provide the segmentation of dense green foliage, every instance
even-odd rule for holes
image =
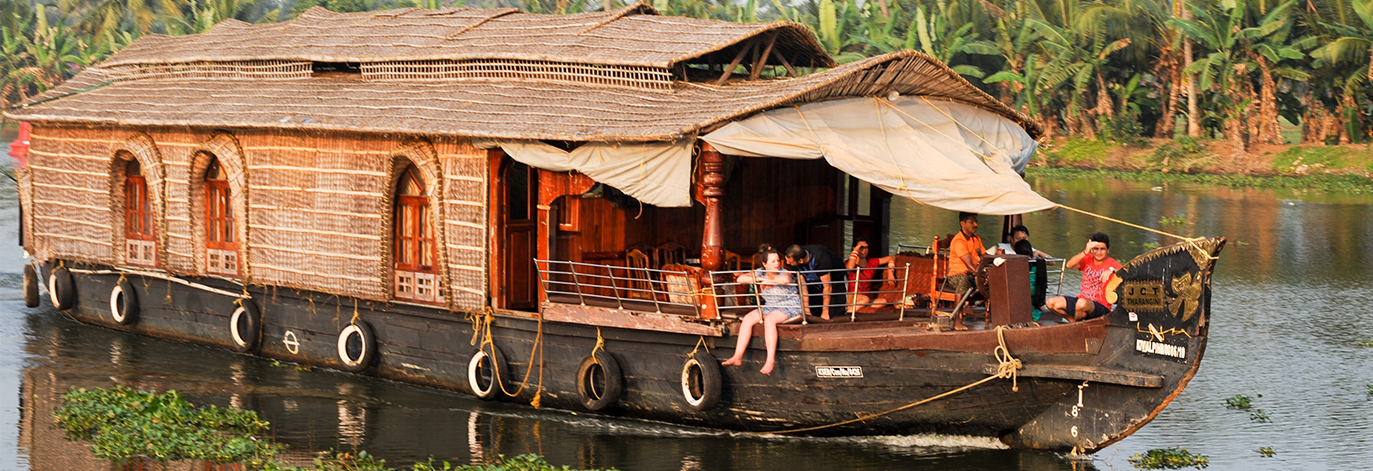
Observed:
[[[1209,459],[1204,455],[1193,454],[1184,449],[1173,448],[1165,449],[1152,449],[1143,454],[1136,454],[1127,460],[1135,467],[1139,469],[1180,469],[1192,467],[1202,469],[1209,466]]]
[[[1193,0],[875,0],[651,0],[653,6],[666,14],[744,22],[787,20],[809,26],[822,46],[842,62],[902,49],[919,50],[946,62],[971,82],[1034,118],[1051,134],[1137,145],[1139,137],[1223,137],[1242,152],[1255,143],[1283,143],[1279,117],[1301,126],[1300,138],[1303,143],[1362,142],[1373,132],[1373,0]],[[23,102],[148,33],[183,34],[202,32],[227,18],[256,23],[288,20],[314,5],[342,12],[409,7],[517,7],[533,13],[571,13],[624,7],[627,0],[164,0],[156,2],[133,0],[0,0],[0,106]]]
[[[63,395],[64,405],[54,412],[56,424],[64,430],[68,439],[88,441],[95,456],[100,459],[123,463],[139,458],[147,458],[160,461],[201,460],[216,463],[238,462],[259,464],[269,460],[279,451],[278,447],[256,437],[269,424],[259,419],[255,412],[220,408],[212,406],[197,408],[173,391],[164,394],[136,391],[120,386],[109,389],[74,389]]]
[[[163,462],[191,460],[222,464],[241,463],[267,471],[395,471],[365,451],[351,452],[324,452],[315,458],[312,467],[302,468],[277,461],[276,457],[286,447],[257,436],[269,428],[269,423],[259,419],[255,412],[213,406],[195,407],[174,390],[163,394],[133,390],[116,384],[113,388],[72,388],[63,397],[63,405],[53,413],[56,425],[64,430],[68,440],[89,442],[96,458],[117,463],[133,463],[149,459]],[[567,466],[553,466],[539,455],[521,455],[508,459],[502,456],[494,463],[478,465],[456,465],[431,459],[413,464],[412,471],[576,471]]]

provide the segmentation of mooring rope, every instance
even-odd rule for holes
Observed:
[[[539,375],[535,393],[530,405],[536,408],[540,408],[541,400],[542,384],[544,365],[543,351],[541,345],[543,330],[543,316],[541,311],[538,318],[537,334],[532,347],[528,366],[519,386],[513,393],[506,388],[500,372],[500,366],[493,353],[488,353],[493,367],[493,377],[503,393],[510,397],[517,397],[527,386],[535,364],[534,357],[536,352],[538,353]],[[481,334],[482,340],[479,349],[485,352],[485,346],[490,345],[494,348],[494,340],[492,334],[491,323],[494,317],[493,310],[488,308],[482,315],[483,333]]]
[[[1018,393],[1017,376],[1017,371],[1023,367],[1021,361],[1013,357],[1006,346],[1004,335],[1005,326],[997,326],[996,330],[999,344],[993,352],[999,363],[996,373],[983,379],[941,394],[882,412],[863,415],[856,418],[824,425],[770,432],[749,432],[755,435],[786,434],[806,432],[818,430],[865,421],[915,407],[962,392],[996,379],[1011,379],[1013,383],[1013,391]]]

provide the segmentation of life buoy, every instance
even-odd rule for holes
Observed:
[[[231,316],[229,322],[229,328],[233,342],[233,349],[238,352],[245,353],[250,351],[257,347],[261,336],[261,315],[256,305],[249,299],[241,298],[235,302],[238,306]]]
[[[39,289],[39,282],[36,270],[31,264],[26,264],[23,271],[23,284],[25,305],[31,308],[36,307],[40,304]]]
[[[623,387],[623,377],[618,363],[610,353],[598,349],[583,359],[577,373],[577,387],[584,406],[591,411],[598,411],[606,408],[616,403],[621,395]]]
[[[137,320],[139,306],[137,295],[131,282],[126,279],[120,279],[114,288],[112,288],[110,298],[110,306],[112,318],[115,322],[121,325],[133,325]]]
[[[681,377],[681,383],[683,396],[689,407],[697,411],[705,411],[714,408],[719,402],[722,392],[722,378],[718,361],[711,355],[703,351],[697,351],[687,359],[683,366]]]
[[[468,366],[468,376],[469,384],[475,396],[484,400],[493,400],[502,392],[502,381],[501,372],[506,370],[505,359],[499,348],[492,344],[488,344],[474,352]]]
[[[376,355],[375,338],[373,332],[369,324],[362,320],[358,320],[342,329],[338,337],[337,346],[339,358],[345,371],[354,372],[360,372],[370,367]]]
[[[53,306],[60,310],[69,310],[74,306],[76,299],[76,292],[73,278],[70,272],[64,267],[58,267],[50,270],[48,282],[48,289]]]

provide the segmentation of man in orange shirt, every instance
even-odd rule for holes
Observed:
[[[970,296],[976,289],[974,274],[977,267],[986,251],[980,238],[976,233],[978,225],[978,216],[974,213],[960,212],[959,216],[960,232],[950,242],[948,270],[946,281],[946,291],[958,293],[961,299]],[[961,315],[955,312],[954,330],[968,330],[961,322]]]

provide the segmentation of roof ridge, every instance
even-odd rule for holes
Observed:
[[[628,16],[632,13],[637,14],[645,14],[661,16],[661,13],[643,0],[639,1],[611,14],[608,18],[575,34],[574,36],[579,36],[593,30],[622,18]]]
[[[521,10],[514,8],[506,8],[508,9],[499,10],[491,15],[464,28],[457,32],[445,37],[444,40],[453,40],[458,36],[463,34],[496,18],[512,14],[521,12]]]

